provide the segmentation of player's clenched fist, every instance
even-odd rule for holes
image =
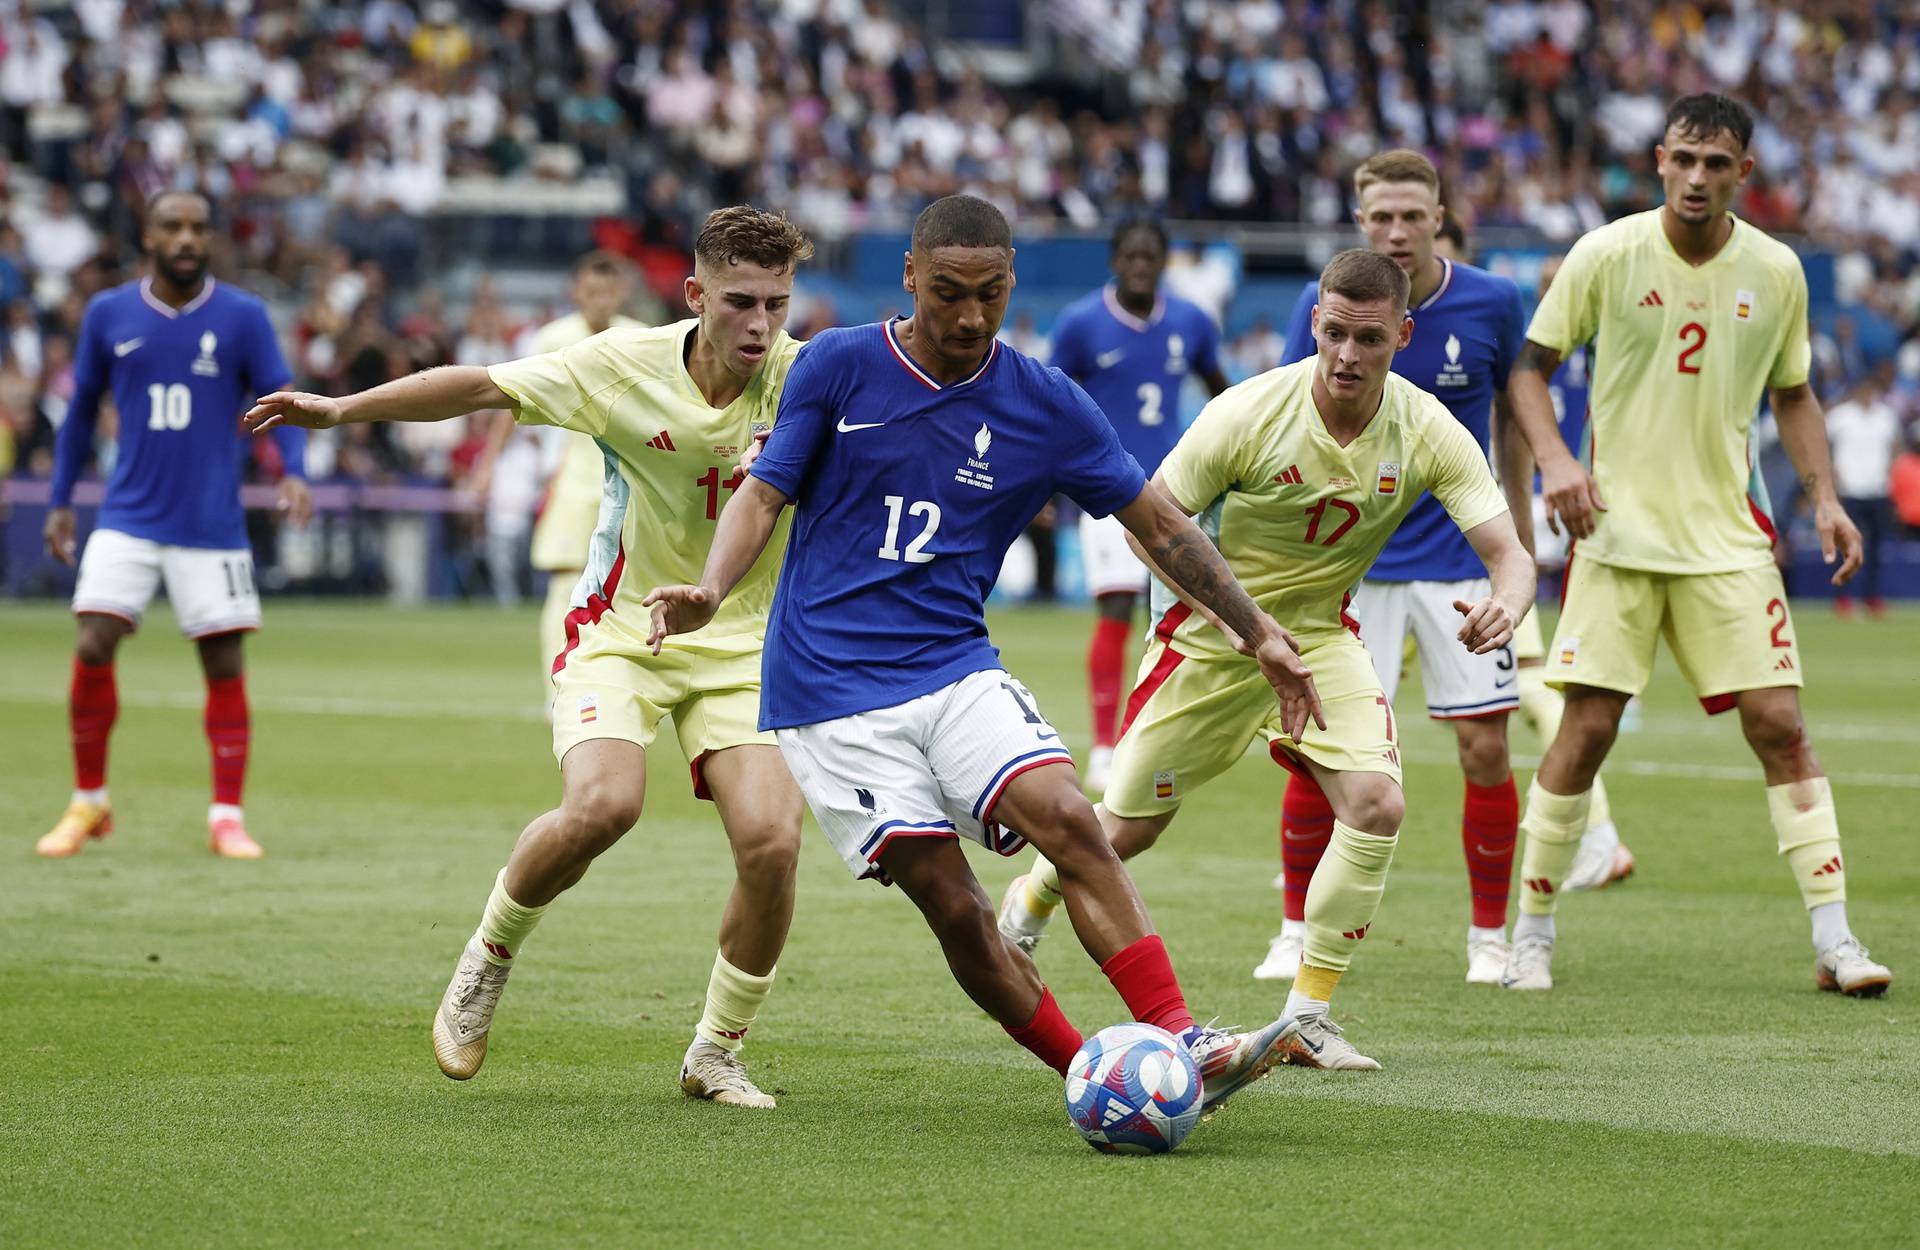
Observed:
[[[652,625],[648,640],[652,654],[660,654],[664,640],[668,635],[691,633],[705,626],[714,617],[720,598],[699,585],[674,585],[651,589],[641,603],[651,608]]]
[[[1512,612],[1496,599],[1490,597],[1473,604],[1456,599],[1452,606],[1466,618],[1456,637],[1474,654],[1484,654],[1507,645],[1512,641],[1518,621]]]
[[[256,433],[281,425],[298,426],[309,429],[329,429],[341,423],[341,412],[339,400],[306,392],[278,391],[260,398],[242,418],[243,424],[248,431]]]

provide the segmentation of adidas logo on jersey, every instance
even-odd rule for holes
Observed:
[[[1639,303],[1638,307],[1664,307],[1664,303],[1657,289],[1652,289]]]
[[[1843,870],[1843,864],[1840,856],[1836,855],[1811,874],[1817,877],[1825,875],[1839,875]]]
[[[1304,485],[1303,477],[1296,465],[1290,465],[1281,473],[1274,476],[1273,481],[1284,484]]]
[[[668,432],[664,430],[652,439],[648,440],[646,444],[649,448],[670,452],[676,452],[677,448],[674,444]]]
[[[1774,671],[1795,671],[1795,666],[1791,656],[1782,656],[1774,667]]]

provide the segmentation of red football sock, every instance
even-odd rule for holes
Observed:
[[[1284,796],[1281,825],[1281,852],[1284,880],[1284,916],[1286,920],[1303,921],[1306,896],[1314,872],[1331,840],[1335,816],[1328,799],[1317,783],[1310,778],[1290,773]]]
[[[114,665],[89,666],[76,657],[73,664],[70,688],[70,732],[75,764],[75,786],[83,791],[105,787],[108,738],[117,716],[117,691]]]
[[[1071,1060],[1085,1040],[1063,1013],[1050,991],[1043,986],[1043,995],[1031,1020],[1024,1026],[1005,1029],[1011,1038],[1033,1053],[1051,1068],[1064,1075]]]
[[[1511,872],[1520,817],[1519,803],[1515,781],[1510,776],[1501,783],[1487,788],[1467,782],[1463,812],[1462,837],[1472,899],[1472,925],[1484,928],[1503,927],[1506,922]]]
[[[1087,653],[1087,669],[1094,742],[1096,746],[1112,747],[1117,740],[1117,717],[1123,685],[1126,644],[1131,628],[1131,621],[1099,617]]]
[[[1100,967],[1126,1003],[1135,1020],[1161,1028],[1177,1037],[1194,1026],[1195,1020],[1188,1008],[1161,938],[1151,933],[1117,953]]]
[[[209,680],[203,722],[212,755],[213,803],[240,806],[249,748],[250,726],[244,675],[230,678]]]

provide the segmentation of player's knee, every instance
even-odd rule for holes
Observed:
[[[1342,818],[1344,823],[1359,831],[1382,836],[1391,836],[1397,833],[1405,816],[1405,805],[1401,788],[1382,777],[1381,784],[1367,787],[1344,803],[1348,810]]]
[[[1749,743],[1756,751],[1772,754],[1790,753],[1807,747],[1807,738],[1804,721],[1795,702],[1774,701],[1755,707],[1743,706],[1741,710],[1743,731]]]
[[[988,934],[997,934],[997,927],[991,906],[981,896],[957,883],[948,883],[920,899],[921,909],[929,925],[942,938],[943,944],[968,943],[984,946],[988,944]]]
[[[796,873],[800,846],[798,823],[791,827],[769,825],[748,831],[748,836],[737,838],[734,854],[737,878],[747,885],[765,889],[775,888],[792,881]]]
[[[1508,747],[1504,733],[1481,733],[1461,736],[1459,743],[1459,759],[1464,775],[1476,785],[1497,785],[1506,777],[1510,769]]]
[[[615,783],[590,783],[571,790],[566,797],[562,811],[562,827],[569,842],[586,856],[597,855],[630,830],[640,817],[641,796],[635,789]]]

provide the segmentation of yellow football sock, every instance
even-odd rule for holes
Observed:
[[[1300,977],[1307,978],[1309,966],[1320,974],[1333,974],[1325,989],[1330,994],[1333,983],[1349,965],[1352,954],[1374,920],[1383,894],[1385,878],[1397,844],[1397,836],[1382,836],[1361,832],[1336,819],[1328,848],[1315,871],[1305,901],[1306,934]]]
[[[1766,793],[1772,823],[1778,837],[1780,855],[1787,859],[1808,909],[1846,900],[1845,873],[1841,857],[1837,817],[1828,778],[1818,777],[1807,780],[1768,787]]]
[[[1536,776],[1530,786],[1521,828],[1526,836],[1521,874],[1522,886],[1519,909],[1523,915],[1551,916],[1557,901],[1560,886],[1571,867],[1588,822],[1591,804],[1591,790],[1572,795],[1557,795],[1544,790]]]
[[[1327,1003],[1343,974],[1340,970],[1317,967],[1303,960],[1289,996],[1289,1010],[1296,1015],[1300,1015],[1298,999],[1314,1000],[1320,1003]]]
[[[738,1052],[744,1045],[744,1038],[774,983],[777,966],[762,977],[735,968],[721,953],[716,952],[703,1015],[695,1028],[698,1036],[730,1052]]]
[[[1589,829],[1607,824],[1611,821],[1610,805],[1603,779],[1597,775],[1590,791],[1590,803],[1585,828]]]
[[[1058,869],[1044,857],[1037,857],[1033,870],[1026,876],[1024,902],[1030,912],[1037,916],[1049,916],[1063,900]]]
[[[547,906],[526,907],[514,902],[507,893],[505,885],[506,868],[498,874],[477,933],[483,944],[486,960],[498,966],[511,966],[522,944],[543,916]]]
[[[1564,710],[1564,698],[1559,692],[1547,686],[1544,666],[1520,667],[1518,674],[1520,715],[1539,740],[1543,747],[1551,743],[1557,732]]]

